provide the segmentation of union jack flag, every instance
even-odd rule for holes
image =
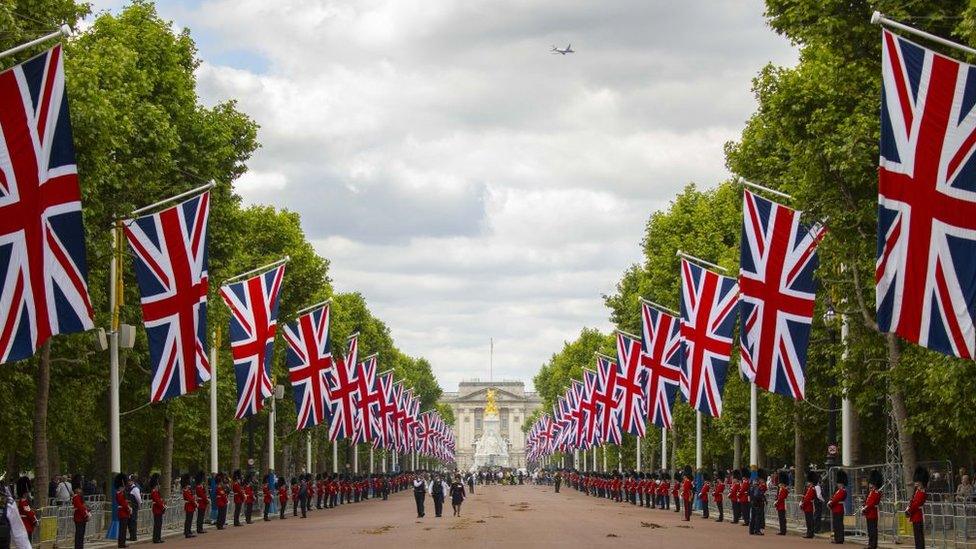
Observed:
[[[334,366],[325,371],[330,405],[331,419],[329,431],[330,440],[334,442],[340,439],[353,437],[358,414],[357,405],[357,400],[359,396],[358,370],[357,366],[358,354],[358,334],[353,334],[348,341],[348,350],[345,356],[334,360]]]
[[[815,302],[816,283],[813,275],[818,263],[816,248],[827,231],[820,223],[809,227],[800,223],[800,213],[747,191],[744,192],[743,221],[739,283],[740,291],[739,309],[743,324],[740,334],[740,369],[745,377],[760,388],[800,400],[804,399],[806,357]]]
[[[642,303],[642,364],[648,373],[647,394],[647,407],[648,417],[651,422],[661,428],[670,429],[672,425],[672,415],[673,405],[680,386],[682,377],[680,329],[678,319],[671,315],[658,310],[647,303]]]
[[[584,391],[581,406],[586,414],[584,433],[584,442],[587,447],[597,446],[602,439],[602,426],[599,413],[601,409],[597,401],[597,395],[599,384],[597,371],[583,369],[583,383]]]
[[[296,430],[306,429],[320,424],[329,419],[331,410],[327,401],[328,391],[325,374],[333,365],[329,336],[330,324],[330,306],[327,304],[302,315],[293,322],[285,324],[283,336],[288,346],[286,360],[296,408]]]
[[[574,408],[572,409],[575,432],[573,436],[573,442],[576,447],[585,449],[588,445],[586,438],[587,416],[589,415],[586,409],[586,405],[584,396],[585,392],[585,388],[583,382],[576,380],[572,380],[570,390],[574,403]]]
[[[360,362],[357,377],[358,383],[357,414],[353,443],[371,443],[378,438],[382,430],[380,423],[379,408],[383,398],[383,394],[377,382],[377,369],[378,355],[374,354]]]
[[[87,286],[87,266],[79,187],[63,68],[62,49],[60,45],[0,74],[0,184],[0,309],[0,362],[10,362],[30,357],[51,335],[83,331],[93,328],[93,313]]]
[[[231,312],[230,336],[238,393],[238,401],[235,417],[241,419],[259,413],[263,408],[265,399],[273,395],[270,373],[277,322],[279,295],[286,265],[280,266],[246,280],[225,285],[220,288],[221,296]]]
[[[211,379],[206,334],[208,280],[207,223],[209,216],[209,192],[205,192],[172,207],[125,223],[125,234],[135,258],[135,273],[140,290],[144,325],[147,331],[152,369],[151,403],[196,391],[202,383]]]
[[[405,421],[406,413],[404,395],[406,392],[402,381],[396,381],[393,387],[393,410],[391,417],[394,433],[395,447],[400,453],[408,451],[406,437],[403,426]]]
[[[594,394],[594,398],[599,408],[599,421],[602,435],[601,442],[606,443],[621,444],[622,438],[619,418],[620,412],[620,398],[618,381],[620,377],[620,370],[617,361],[609,357],[597,356],[597,378],[598,382],[597,389]]]
[[[974,67],[934,52],[885,30],[882,49],[883,97],[881,115],[878,236],[876,274],[876,301],[879,328],[925,347],[970,360],[974,358],[976,293],[976,159],[972,158],[976,142],[976,112],[973,101],[976,96],[976,71]]]
[[[395,385],[392,372],[386,372],[377,376],[380,393],[380,398],[377,413],[377,423],[379,430],[378,435],[374,440],[374,447],[394,448],[396,441],[395,418],[396,405],[395,404]]]
[[[731,351],[738,289],[735,279],[722,276],[682,259],[681,316],[681,332],[683,367],[689,383],[687,400],[694,409],[718,418],[722,410],[722,392],[725,383]]]
[[[642,349],[641,340],[635,336],[617,330],[616,340],[618,372],[617,383],[619,390],[619,412],[620,428],[627,433],[640,437],[644,436],[646,432],[645,420],[646,414],[647,372],[641,362]]]

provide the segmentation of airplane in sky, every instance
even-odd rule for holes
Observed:
[[[560,49],[555,46],[552,46],[551,54],[559,54],[564,55],[568,54],[575,53],[570,44],[564,49]]]

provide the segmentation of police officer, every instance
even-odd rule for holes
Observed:
[[[416,474],[412,482],[413,486],[418,518],[423,518],[425,514],[424,504],[427,492],[427,484],[422,475]]]

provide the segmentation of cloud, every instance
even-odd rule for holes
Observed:
[[[271,203],[301,212],[306,232],[333,267],[331,275],[340,290],[361,290],[406,353],[428,357],[443,386],[450,390],[459,379],[486,375],[489,336],[496,338],[495,375],[531,381],[540,364],[586,326],[610,329],[600,294],[611,291],[627,265],[640,260],[640,242],[648,215],[666,204],[689,180],[709,187],[726,177],[722,145],[736,136],[755,107],[750,80],[765,63],[793,64],[797,53],[764,25],[761,0],[689,1],[484,0],[194,0],[160,4],[162,15],[190,28],[200,44],[199,92],[208,104],[232,98],[261,125],[261,146],[237,188],[247,202]],[[578,54],[550,55],[549,46],[571,43]]]

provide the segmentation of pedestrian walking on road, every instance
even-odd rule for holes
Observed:
[[[438,518],[442,516],[444,500],[446,495],[450,489],[449,485],[445,482],[440,474],[437,474],[431,486],[430,492],[434,503],[435,515]]]
[[[450,496],[452,501],[452,505],[455,517],[460,517],[461,506],[466,496],[465,487],[458,475],[450,486]]]
[[[413,482],[414,495],[417,509],[417,518],[423,518],[425,514],[424,503],[427,492],[427,484],[422,476],[418,474],[414,479]]]

